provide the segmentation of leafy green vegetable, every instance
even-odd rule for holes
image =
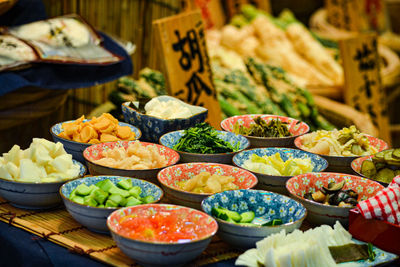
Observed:
[[[234,133],[241,134],[249,136],[264,137],[285,137],[293,135],[289,132],[287,124],[282,122],[278,119],[274,119],[268,122],[267,122],[260,117],[253,118],[255,123],[248,128],[238,124],[238,121],[234,126]]]
[[[178,143],[173,147],[173,149],[184,152],[206,154],[212,154],[234,152],[239,150],[240,146],[240,141],[233,147],[230,143],[223,140],[218,137],[218,132],[207,123],[200,123],[195,126],[185,130],[184,135],[180,138]]]
[[[284,222],[280,219],[273,219],[273,220],[263,224],[262,226],[271,226],[282,225],[283,223]]]

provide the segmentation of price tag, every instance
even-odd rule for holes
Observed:
[[[339,41],[339,43],[344,70],[345,78],[345,102],[360,111],[369,114],[375,126],[379,129],[380,137],[389,143],[391,142],[387,104],[384,89],[381,83],[379,60],[379,55],[377,49],[377,38],[375,34],[361,34],[357,37]]]
[[[203,106],[208,109],[208,122],[213,126],[218,128],[221,120],[221,111],[219,103],[217,99],[217,93],[213,85],[212,74],[206,47],[205,38],[204,27],[200,11],[196,10],[157,20],[153,22],[153,28],[155,31],[156,41],[161,49],[164,70],[169,86],[169,94],[191,104],[196,105]]]
[[[338,28],[347,30],[352,31],[359,31],[361,26],[361,19],[360,12],[362,9],[362,5],[363,0],[325,0],[325,6],[327,10],[327,14],[328,22],[334,26]]]

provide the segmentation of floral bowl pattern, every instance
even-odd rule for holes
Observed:
[[[378,183],[368,179],[353,175],[325,172],[327,173],[309,173],[296,176],[289,179],[286,184],[286,187],[292,197],[303,204],[307,209],[309,214],[307,219],[312,223],[317,225],[326,224],[333,225],[338,220],[342,225],[347,226],[350,208],[346,207],[341,207],[326,205],[320,203],[305,199],[304,196],[307,193],[314,193],[324,186],[327,187],[330,182],[340,182],[345,180],[346,182],[343,188],[344,190],[349,189],[353,189],[359,196],[358,201],[366,200],[371,197],[384,188],[383,186]]]
[[[19,208],[28,209],[46,209],[55,207],[63,203],[59,194],[59,189],[62,185],[70,180],[58,182],[44,183],[40,183],[18,182],[0,178],[0,196],[10,202],[10,204]],[[86,174],[86,167],[78,161],[73,160],[74,164],[78,165],[80,169],[79,175],[76,179],[82,177]]]
[[[100,165],[93,162],[95,160],[102,158],[102,152],[115,147],[122,147],[127,148],[129,144],[137,141],[116,141],[114,142],[110,142],[93,145],[89,147],[84,150],[83,155],[89,169],[90,175],[112,175],[125,176],[137,178],[147,180],[154,183],[158,183],[157,178],[157,174],[160,170],[164,168],[175,164],[179,161],[180,157],[178,153],[171,149],[164,146],[152,143],[140,142],[143,146],[153,145],[157,147],[160,154],[164,156],[168,161],[167,165],[161,168],[150,169],[140,170],[133,170],[113,168],[105,166]]]
[[[191,153],[180,151],[176,151],[180,154],[181,162],[212,162],[217,163],[232,164],[232,157],[237,153],[249,147],[250,145],[249,141],[243,136],[228,132],[222,131],[218,131],[219,133],[217,136],[221,139],[230,143],[235,147],[240,141],[239,150],[235,152],[215,154],[203,154]],[[184,129],[179,131],[174,131],[163,135],[160,139],[160,144],[172,149],[178,143],[180,138],[184,135]]]
[[[352,171],[353,170],[356,174],[356,175],[372,180],[374,180],[367,177],[361,173],[361,169],[362,165],[365,160],[369,160],[372,161],[372,159],[373,155],[369,155],[371,156],[366,156],[354,159],[351,164]],[[381,184],[386,187],[388,186],[388,183],[383,182],[379,181],[375,181]]]
[[[208,172],[212,174],[231,176],[235,178],[234,184],[238,186],[238,189],[246,189],[253,188],[257,183],[257,177],[248,171],[228,165],[212,163],[187,163],[185,164],[180,164],[169,167],[162,170],[158,173],[158,181],[160,182],[161,186],[165,192],[167,198],[176,204],[187,206],[192,208],[201,209],[201,201],[211,194],[207,193],[194,193],[185,191],[179,188],[178,182],[188,180],[202,172]]]
[[[358,157],[350,156],[330,156],[329,155],[319,155],[327,160],[329,165],[327,171],[333,172],[346,173],[352,174],[354,173],[351,167],[351,162]],[[378,138],[368,135],[366,135],[369,141],[370,145],[376,148],[379,152],[383,150],[388,149],[388,144],[384,141]],[[300,136],[295,139],[294,143],[297,148],[302,150],[307,151],[307,149],[303,147],[303,140],[308,134]]]
[[[78,142],[59,137],[58,135],[62,132],[63,132],[62,125],[63,123],[67,123],[72,122],[75,120],[71,120],[69,121],[61,122],[56,124],[51,127],[50,132],[53,138],[54,142],[61,142],[63,145],[66,152],[72,155],[74,159],[82,163],[86,163],[82,154],[85,149],[86,148],[92,145],[92,144]],[[129,126],[136,136],[136,140],[138,140],[141,136],[141,131],[137,128],[127,123],[122,122],[118,122],[120,126]],[[91,120],[84,120],[84,122],[89,121]]]
[[[243,151],[237,154],[233,158],[233,163],[237,166],[244,169],[244,162],[249,159],[250,159],[253,154],[255,154],[261,157],[266,156],[270,156],[274,154],[279,153],[283,161],[287,161],[290,157],[295,158],[310,158],[313,165],[313,172],[321,172],[325,170],[328,166],[327,161],[323,158],[313,153],[307,152],[301,150],[285,148],[256,148]],[[250,170],[248,170],[257,176],[259,182],[257,188],[261,189],[275,192],[288,195],[285,185],[287,180],[293,176],[277,176],[254,172]]]
[[[219,225],[219,229],[218,234],[222,240],[236,247],[247,248],[254,247],[256,242],[271,234],[279,232],[284,229],[288,233],[300,227],[308,212],[303,205],[296,201],[286,196],[271,192],[259,190],[233,190],[215,194],[203,200],[202,204],[202,208],[207,214],[211,215],[211,211],[213,207],[222,207],[240,213],[250,211],[254,211],[256,217],[252,223],[263,224],[275,219],[281,219],[284,224],[273,226],[245,226],[227,222],[223,220],[216,218]]]
[[[107,220],[107,224],[114,240],[119,248],[128,256],[136,261],[140,264],[146,266],[152,265],[157,266],[161,265],[168,266],[180,266],[192,260],[201,254],[206,248],[217,231],[218,225],[216,221],[210,216],[197,210],[180,206],[168,204],[147,204],[133,207],[123,208],[112,213]],[[117,226],[121,218],[128,216],[150,216],[155,213],[166,213],[172,211],[180,213],[180,217],[189,218],[196,223],[201,222],[201,226],[206,226],[207,230],[206,235],[199,236],[198,239],[184,242],[168,243],[156,242],[152,242],[137,240],[121,235],[117,232]]]
[[[122,111],[126,122],[136,126],[142,131],[143,135],[143,139],[150,142],[157,142],[162,135],[171,131],[180,130],[186,129],[195,125],[199,123],[204,122],[207,117],[208,111],[206,108],[194,106],[184,103],[188,106],[196,109],[198,113],[188,118],[180,119],[170,119],[168,120],[159,118],[141,113],[129,106],[130,102],[126,102],[122,104]],[[157,98],[161,101],[167,101],[171,99],[177,100],[178,99],[168,96],[161,96]]]
[[[224,119],[221,123],[221,128],[226,131],[233,132],[234,126],[237,123],[247,128],[254,124],[254,118],[259,117],[268,122],[274,119],[279,119],[281,122],[288,123],[289,132],[293,135],[292,136],[284,137],[264,137],[244,136],[249,140],[252,147],[293,147],[295,138],[301,135],[308,133],[311,128],[305,123],[289,117],[280,116],[276,115],[254,114],[248,114],[246,115],[239,115],[231,117]]]
[[[74,219],[92,231],[96,232],[105,233],[109,232],[106,224],[107,218],[112,212],[119,208],[101,208],[88,206],[77,203],[69,199],[70,194],[75,188],[81,184],[85,184],[88,186],[93,185],[103,180],[109,179],[115,184],[122,180],[130,179],[133,186],[138,186],[142,189],[141,197],[152,195],[154,198],[154,202],[159,202],[163,196],[163,191],[156,185],[146,181],[129,177],[113,176],[93,176],[75,180],[66,183],[60,188],[59,193],[61,196],[67,210]]]

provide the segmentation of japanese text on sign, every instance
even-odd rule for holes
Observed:
[[[366,34],[359,37],[340,41],[341,54],[343,62],[345,74],[345,98],[346,102],[360,111],[369,114],[375,126],[379,129],[382,138],[390,143],[390,135],[388,121],[387,107],[384,90],[381,81],[379,65],[378,45],[375,34]]]
[[[195,105],[200,105],[206,107],[209,111],[210,122],[213,126],[217,126],[221,117],[219,104],[217,100],[217,95],[212,80],[212,76],[206,46],[204,32],[204,27],[199,11],[193,11],[155,21],[154,24],[159,36],[159,44],[162,48],[164,63],[164,67],[169,85],[169,93],[186,102]]]

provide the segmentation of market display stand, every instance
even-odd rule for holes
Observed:
[[[34,234],[44,239],[65,247],[71,251],[79,254],[84,255],[101,262],[114,266],[137,266],[134,262],[119,250],[110,235],[97,234],[88,230],[73,219],[63,206],[58,207],[50,210],[36,210],[32,211],[15,208],[6,201],[0,198],[0,220],[14,226]],[[222,241],[218,237],[214,237],[207,248],[191,265],[196,266],[200,266],[235,258],[241,254],[240,250],[235,249]],[[311,227],[305,222],[302,228],[304,230]],[[162,202],[168,202],[164,198]]]

